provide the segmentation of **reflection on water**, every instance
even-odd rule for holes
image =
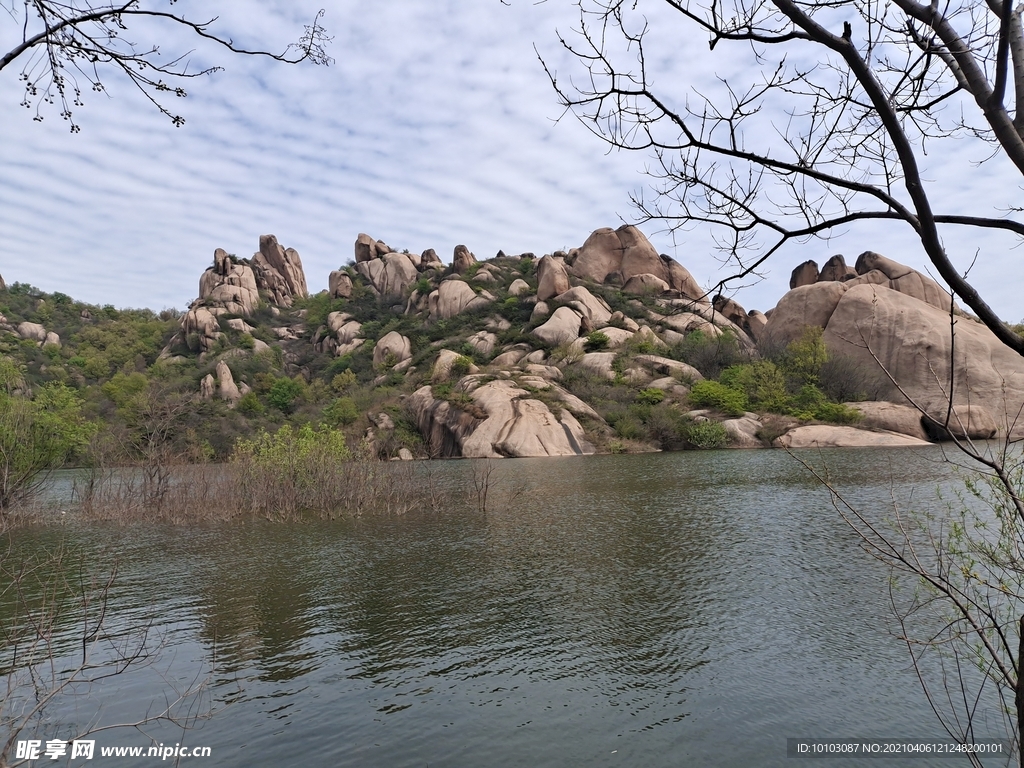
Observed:
[[[812,477],[783,452],[730,452],[498,461],[491,510],[298,525],[242,524],[188,530],[67,527],[60,532],[95,554],[113,548],[123,559],[115,607],[120,620],[146,618],[167,629],[170,675],[186,678],[215,651],[219,697],[232,703],[189,737],[191,743],[211,746],[218,765],[502,766],[641,765],[784,765],[787,737],[939,737],[940,733],[901,647],[888,633],[886,572],[865,556]],[[892,496],[930,504],[945,472],[936,451],[840,451],[825,456],[844,488],[862,505],[883,514]],[[129,709],[159,694],[151,681],[125,681],[116,700]],[[430,468],[449,482],[466,482],[471,462],[448,462]],[[20,533],[23,549],[42,545],[58,535],[52,530]],[[129,734],[102,743],[139,743]]]

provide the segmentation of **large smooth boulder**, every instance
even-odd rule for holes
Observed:
[[[662,278],[650,273],[642,273],[630,277],[625,283],[622,288],[622,292],[633,295],[648,296],[658,296],[670,290],[668,283]]]
[[[849,283],[831,282],[823,282],[798,287],[786,293],[772,312],[761,335],[772,342],[783,346],[801,337],[806,326],[826,327],[840,301],[848,289]]]
[[[929,436],[936,440],[969,439],[974,440],[995,438],[1000,431],[1000,427],[990,410],[980,404],[956,404],[951,409],[947,408],[941,412],[928,414],[921,420]]]
[[[907,405],[882,401],[848,402],[847,406],[861,413],[862,417],[861,425],[865,427],[903,434],[922,440],[928,440],[928,435],[922,424],[922,414],[917,409]]]
[[[869,431],[846,426],[820,425],[808,425],[794,428],[773,441],[773,446],[791,449],[859,447],[926,447],[930,445],[927,441],[894,432],[883,432]]]
[[[573,341],[579,337],[582,324],[582,316],[570,307],[558,307],[547,321],[531,331],[532,334],[550,345],[555,346]]]
[[[526,281],[520,278],[516,278],[509,286],[508,290],[508,294],[512,296],[519,296],[523,294],[528,294],[530,290],[529,285]]]
[[[337,270],[331,272],[329,276],[329,292],[332,298],[351,298],[353,287],[351,278],[346,271]]]
[[[736,301],[721,294],[719,294],[714,297],[712,304],[714,310],[739,327],[746,329],[748,320],[746,310]]]
[[[660,279],[671,289],[694,301],[699,300],[705,293],[686,269],[669,257],[658,253],[639,229],[631,225],[625,225],[617,229],[603,228],[594,231],[578,251],[570,269],[577,277],[599,283],[612,282],[622,285],[628,284],[634,276],[648,274]]]
[[[468,337],[467,343],[479,354],[485,357],[490,356],[498,343],[498,336],[492,332],[486,331],[480,331]]]
[[[489,303],[487,299],[475,293],[472,287],[462,280],[456,279],[450,279],[442,282],[437,291],[432,292],[429,297],[430,317],[437,319],[445,319],[453,317],[465,311],[485,306]]]
[[[878,371],[880,365],[920,407],[935,418],[946,413],[951,367],[953,371],[953,402],[957,405],[982,404],[988,409],[1001,432],[1005,432],[1009,422],[1011,435],[1024,435],[1024,424],[1016,419],[1024,403],[1024,359],[1001,343],[984,325],[965,317],[957,317],[955,344],[950,339],[950,319],[948,311],[894,290],[877,285],[861,284],[846,290],[825,327],[823,340],[834,354],[846,356],[857,366],[869,371]],[[894,385],[883,397],[896,402],[906,402]]]
[[[223,360],[219,360],[216,366],[216,373],[218,392],[220,398],[232,404],[236,403],[242,396],[234,380],[229,367]]]
[[[455,247],[453,255],[452,269],[457,274],[462,275],[466,273],[471,266],[477,262],[475,256],[470,252],[466,246],[460,244]]]
[[[854,268],[847,265],[843,256],[838,254],[831,257],[823,266],[818,276],[818,282],[824,282],[831,281],[842,282],[857,277],[858,273]]]
[[[377,257],[376,241],[370,236],[364,233],[359,233],[355,242],[354,253],[356,263],[359,263],[371,260]]]
[[[380,274],[379,283],[375,286],[383,297],[390,298],[402,297],[406,291],[418,278],[417,270],[411,261],[405,254],[397,253],[388,253],[381,258],[384,267]]]
[[[807,285],[812,285],[818,281],[819,275],[818,264],[812,260],[808,260],[796,267],[791,274],[790,285],[790,290]]]
[[[380,339],[375,345],[373,353],[373,366],[379,366],[389,363],[394,366],[412,358],[411,341],[396,331],[391,331]]]
[[[949,312],[951,304],[951,295],[935,281],[923,274],[907,266],[874,252],[866,251],[859,256],[856,263],[856,271],[858,275],[865,275],[870,272],[875,271],[882,273],[889,279],[889,288],[910,296]]]
[[[184,340],[192,351],[205,352],[209,350],[220,336],[219,324],[217,318],[208,308],[200,306],[190,310],[183,315],[181,323],[181,332]]]
[[[570,287],[569,276],[563,259],[550,256],[544,256],[537,263],[538,290],[537,297],[539,301],[546,301],[568,291]]]
[[[570,306],[580,313],[588,322],[592,329],[604,328],[610,321],[613,312],[604,300],[594,295],[586,288],[582,286],[577,286],[558,295],[558,301],[564,305]]]
[[[43,325],[26,321],[18,324],[17,329],[18,333],[21,338],[36,341],[41,344],[46,340],[47,332]]]

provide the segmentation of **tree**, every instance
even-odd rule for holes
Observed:
[[[83,89],[104,93],[104,79],[111,73],[123,76],[177,127],[185,123],[182,116],[172,113],[164,100],[165,96],[186,97],[185,81],[217,72],[222,67],[212,66],[190,71],[189,51],[162,62],[159,44],[138,44],[127,37],[131,25],[151,21],[166,30],[179,29],[238,54],[268,57],[289,64],[307,61],[326,66],[333,62],[324,49],[331,40],[321,22],[325,11],[320,10],[297,42],[278,54],[236,45],[231,38],[213,29],[216,17],[203,21],[155,8],[141,0],[104,3],[93,0],[0,0],[0,4],[20,31],[20,41],[0,58],[0,72],[17,62],[21,65],[20,78],[25,88],[22,106],[35,110],[35,121],[43,120],[42,107],[56,104],[74,133],[81,129],[74,119],[73,109],[82,105]]]
[[[21,383],[20,373],[9,359],[0,359],[0,531],[7,526],[12,506],[31,497],[52,470],[62,467],[86,446],[95,426],[86,421],[81,412],[82,404],[76,393],[61,384],[52,384],[41,387],[34,400],[17,391]]]
[[[739,277],[752,274],[789,242],[831,236],[836,229],[864,220],[894,221],[910,227],[942,280],[1007,347],[1024,356],[1024,337],[1003,323],[951,260],[941,237],[951,227],[1000,230],[1024,238],[1018,184],[993,189],[984,201],[943,188],[941,197],[956,200],[954,210],[938,210],[936,183],[925,173],[926,154],[947,164],[982,148],[982,162],[1024,174],[1024,10],[1007,0],[952,0],[948,2],[834,0],[664,0],[656,29],[637,9],[643,0],[579,0],[580,26],[575,37],[559,37],[564,47],[584,65],[585,77],[565,81],[546,63],[545,68],[564,106],[612,147],[649,153],[654,159],[655,194],[633,197],[643,219],[664,221],[670,229],[707,225]],[[972,739],[980,707],[993,695],[1019,750],[1024,728],[1024,470],[1020,448],[1007,439],[998,450],[971,440],[954,403],[951,380],[944,427],[970,461],[963,499],[940,517],[895,511],[892,531],[847,504],[820,470],[838,508],[871,553],[923,587],[905,602],[894,592],[894,607],[930,700],[948,733],[965,742]],[[683,47],[697,33],[706,36],[709,57],[725,57],[735,75],[697,86],[658,78],[664,47],[649,57],[648,46],[669,40],[664,26],[681,23]],[[935,650],[942,669],[939,686],[928,685],[921,653]],[[914,635],[912,621],[941,617],[930,635]],[[955,340],[957,322],[951,305],[949,329]],[[697,56],[695,44],[683,49]]]
[[[653,176],[661,182],[652,200],[639,193],[634,200],[644,220],[663,220],[673,229],[697,224],[714,228],[720,246],[742,277],[753,273],[789,241],[828,236],[838,227],[865,220],[895,220],[911,227],[941,278],[1005,345],[1024,355],[1024,339],[1008,328],[952,263],[940,237],[940,226],[996,229],[1024,238],[1024,225],[1011,217],[1021,212],[1018,189],[992,190],[991,200],[964,198],[957,212],[935,211],[935,191],[921,171],[925,152],[946,162],[965,153],[964,139],[987,144],[987,162],[1004,164],[1024,174],[1024,39],[1020,12],[1007,0],[958,0],[942,5],[907,1],[817,0],[742,0],[726,5],[714,0],[664,0],[688,33],[704,33],[711,56],[750,63],[740,77],[723,78],[708,91],[657,86],[657,67],[646,53],[651,28],[636,8],[641,0],[578,0],[581,22],[576,38],[559,37],[564,47],[585,66],[585,78],[564,83],[549,65],[544,66],[563,104],[612,147],[649,152],[654,158]],[[992,215],[963,215],[981,203],[989,205]]]

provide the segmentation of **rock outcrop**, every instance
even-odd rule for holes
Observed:
[[[581,455],[594,452],[593,446],[586,440],[582,427],[568,409],[561,409],[557,416],[544,403],[529,396],[529,392],[510,380],[502,379],[484,382],[478,376],[466,376],[458,383],[457,390],[470,396],[474,404],[473,414],[434,397],[431,387],[425,386],[409,397],[409,408],[428,443],[432,456],[479,458],[525,457]]]
[[[812,285],[818,281],[819,275],[818,264],[814,260],[809,260],[804,262],[794,269],[791,275],[790,286],[790,290],[807,285]]]
[[[467,272],[472,265],[477,263],[475,256],[470,252],[466,246],[460,244],[455,247],[453,255],[452,269],[456,274],[463,275]]]
[[[230,368],[222,359],[216,366],[216,373],[218,392],[218,396],[232,405],[236,403],[242,396],[234,380]]]
[[[458,279],[447,279],[442,282],[437,290],[432,292],[428,299],[429,313],[430,319],[447,319],[468,310],[479,308],[487,305],[489,301],[483,294],[479,295],[465,281]]]
[[[541,258],[537,263],[536,269],[538,280],[537,297],[539,301],[547,301],[569,290],[570,288],[569,275],[563,259],[548,255]]]
[[[269,301],[273,304],[288,307],[292,305],[294,297],[307,297],[308,291],[299,253],[294,249],[281,246],[273,234],[260,236],[259,243],[260,250],[251,258],[258,288],[266,293]]]
[[[352,295],[353,284],[351,278],[348,273],[340,270],[336,270],[331,272],[329,276],[329,292],[332,298],[350,298]]]
[[[248,316],[254,312],[259,301],[259,291],[254,270],[248,263],[236,259],[228,254],[223,249],[217,248],[214,253],[214,264],[201,275],[199,286],[199,305],[207,306],[228,313]]]
[[[579,250],[570,269],[575,276],[598,283],[608,282],[626,286],[633,277],[640,275],[652,275],[665,283],[669,290],[678,292],[680,296],[696,301],[702,299],[704,292],[686,269],[669,257],[658,253],[644,235],[633,225],[625,225],[617,229],[603,228],[594,231]]]
[[[553,346],[568,343],[579,337],[583,321],[582,316],[571,308],[562,306],[556,309],[545,323],[535,328],[530,332],[536,337]]]
[[[794,428],[773,441],[773,446],[792,449],[859,447],[926,447],[930,445],[927,441],[894,432],[876,432],[845,426],[821,425],[808,425]]]
[[[411,359],[412,355],[412,349],[410,340],[396,331],[391,331],[380,339],[376,344],[373,353],[373,363],[375,367],[387,365],[395,366]]]

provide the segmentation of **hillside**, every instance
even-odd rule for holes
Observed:
[[[8,391],[24,398],[61,384],[81,398],[84,418],[97,427],[84,461],[137,462],[157,451],[183,459],[228,458],[238,440],[287,425],[320,424],[342,431],[351,448],[379,458],[506,457],[780,445],[915,444],[950,433],[911,408],[864,349],[902,352],[884,364],[938,413],[944,400],[906,351],[920,335],[933,377],[943,361],[935,340],[948,332],[948,294],[921,274],[868,251],[853,268],[836,256],[821,270],[811,261],[794,269],[792,289],[769,313],[747,312],[732,299],[705,300],[704,291],[681,264],[656,252],[640,231],[629,226],[595,231],[579,249],[542,256],[500,254],[483,262],[461,245],[448,266],[432,251],[408,254],[363,234],[355,242],[353,260],[329,275],[330,290],[309,296],[299,254],[266,234],[252,258],[238,258],[219,249],[199,281],[199,297],[185,313],[96,307],[17,283],[0,289],[0,353],[17,367],[8,377]],[[1024,394],[1024,371],[1016,360],[999,360],[996,346],[985,347],[987,330],[963,315],[961,321],[1001,382],[1006,409],[962,408],[962,429],[978,437],[1006,430],[1005,414]],[[993,386],[981,360],[961,362],[974,387]],[[881,305],[904,321],[875,318]]]

